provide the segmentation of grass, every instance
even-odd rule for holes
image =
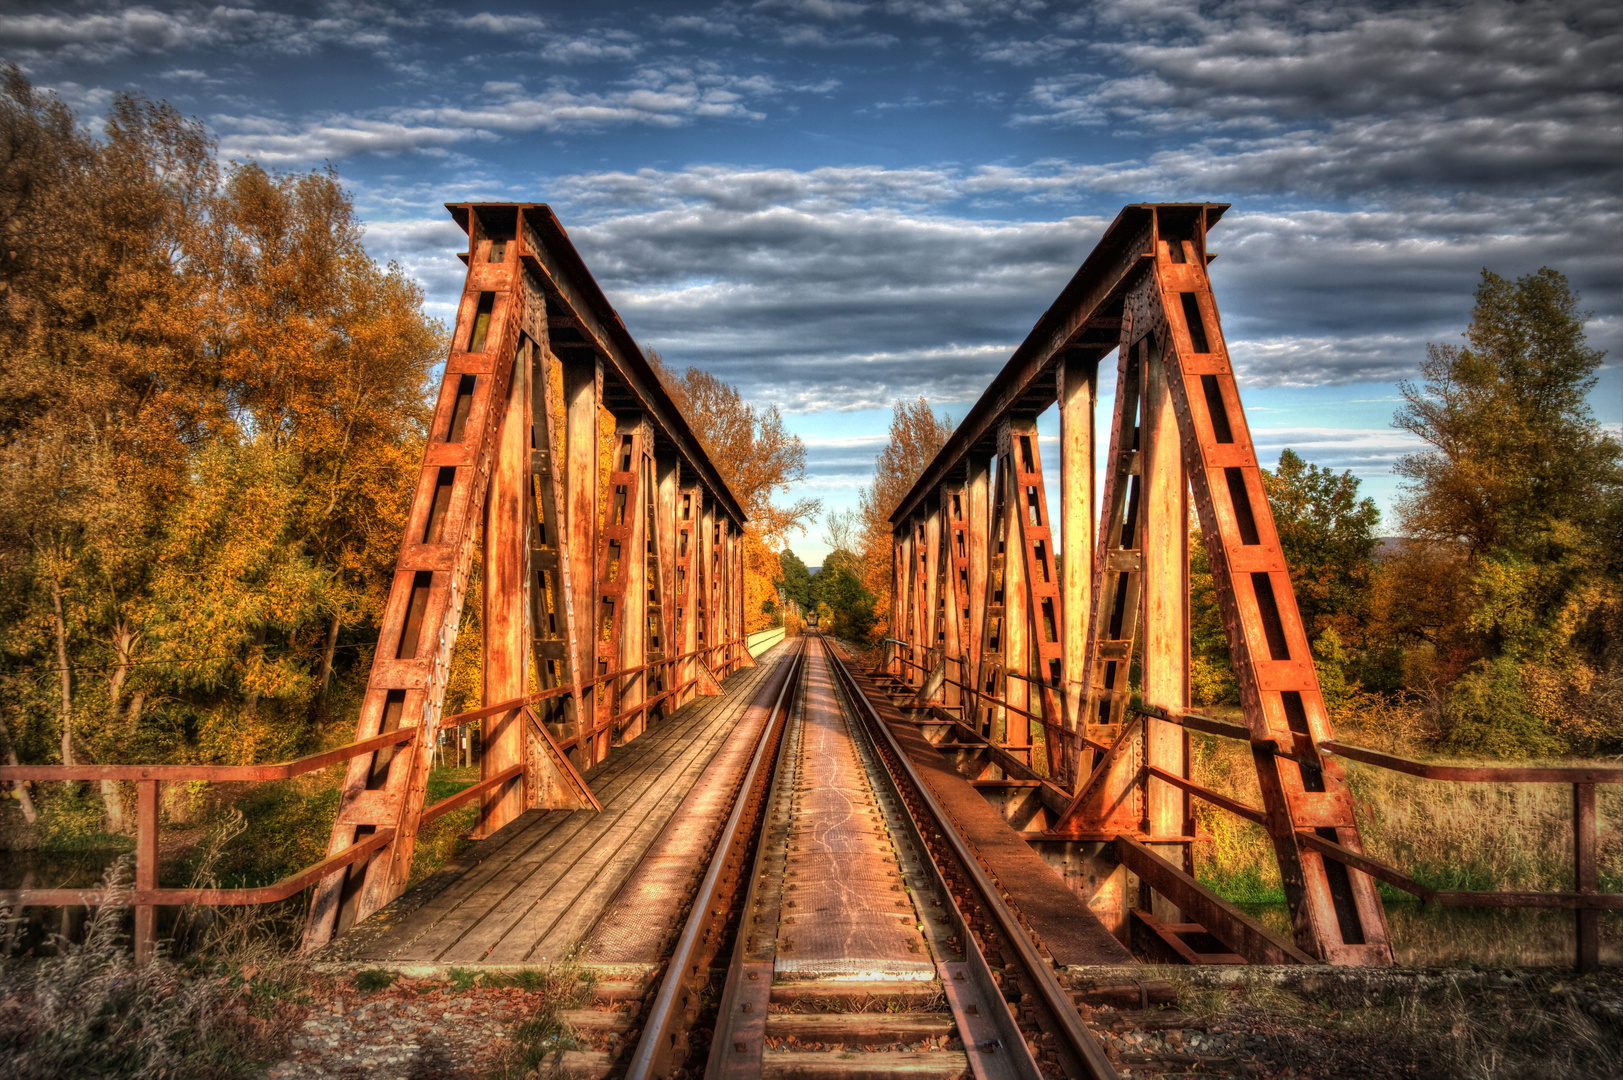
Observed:
[[[210,1080],[255,1075],[282,1047],[301,1018],[303,968],[259,934],[246,947],[230,927],[218,938],[219,952],[235,955],[233,962],[198,956],[177,963],[164,949],[150,964],[136,965],[125,934],[128,907],[109,903],[89,917],[83,943],[54,939],[55,955],[39,959],[0,958],[0,1075],[18,1080],[84,1076]],[[131,859],[122,856],[107,872],[102,887],[117,895],[128,895],[133,874]]]
[[[572,961],[540,969],[526,969],[509,973],[492,973],[481,976],[482,985],[495,988],[514,986],[541,997],[531,1016],[517,1026],[511,1036],[512,1050],[490,1080],[520,1080],[545,1065],[548,1058],[560,1052],[583,1048],[589,1044],[575,1033],[562,1014],[568,1010],[581,1008],[591,1000],[596,990],[596,975],[580,970]],[[459,969],[452,969],[453,980]]]
[[[1420,1076],[1451,1080],[1542,1080],[1623,1075],[1623,980],[1613,973],[1573,980],[1558,972],[1493,972],[1434,975],[1375,969],[1245,971],[1236,976],[1184,968],[1167,974],[1178,986],[1178,1007],[1214,1030],[1264,1035],[1259,1052],[1277,1068],[1298,1068],[1314,1075],[1375,1077]]]
[[[1571,790],[1569,785],[1434,782],[1355,763],[1343,763],[1366,851],[1434,889],[1479,891],[1562,891],[1574,888]],[[1553,911],[1426,908],[1407,892],[1380,884],[1399,959],[1415,963],[1569,964],[1572,915]],[[1262,828],[1196,800],[1201,831],[1213,839],[1197,849],[1198,877],[1209,886],[1289,935],[1289,919],[1272,911],[1285,901],[1272,845]],[[1197,734],[1192,737],[1192,771],[1195,781],[1252,806],[1263,805],[1250,749],[1232,741]],[[1597,785],[1598,867],[1601,891],[1623,891],[1623,790],[1616,785]],[[1601,916],[1603,948],[1623,945],[1623,916],[1608,912]],[[1347,742],[1361,743],[1359,731],[1348,731]],[[1390,748],[1414,757],[1401,746]]]

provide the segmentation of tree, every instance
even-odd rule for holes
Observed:
[[[858,491],[862,531],[860,545],[860,580],[874,599],[875,623],[881,631],[888,630],[888,617],[893,588],[892,529],[889,518],[926,467],[945,444],[954,429],[949,416],[937,417],[922,395],[913,403],[895,400],[887,444],[876,458],[874,482]]]
[[[836,550],[827,557],[819,571],[811,580],[812,599],[820,616],[826,619],[829,632],[836,636],[857,642],[865,641],[871,634],[875,621],[875,600],[873,594],[865,588],[859,574],[860,560],[847,550]]]
[[[1399,518],[1409,536],[1464,543],[1473,561],[1500,547],[1524,551],[1551,522],[1565,520],[1598,526],[1619,499],[1621,447],[1595,421],[1586,402],[1604,354],[1588,348],[1577,298],[1563,275],[1546,267],[1512,282],[1484,269],[1464,347],[1428,344],[1422,384],[1400,383],[1404,401],[1392,423],[1429,443],[1432,449],[1403,457],[1395,470],[1411,482],[1398,506]]]
[[[8,481],[0,487],[0,714],[18,757],[31,761],[234,760],[285,756],[310,742],[319,689],[332,670],[340,623],[360,630],[349,658],[360,661],[390,580],[427,423],[427,380],[443,352],[441,329],[421,311],[421,293],[396,267],[380,268],[365,254],[350,198],[331,173],[275,176],[250,163],[218,173],[216,148],[199,121],[134,95],[115,97],[99,137],[81,131],[67,106],[33,89],[13,65],[0,78],[0,463]],[[109,824],[122,824],[119,785],[101,786]]]
[[[414,473],[428,429],[430,378],[446,344],[444,328],[422,314],[423,291],[394,263],[382,268],[365,252],[352,200],[331,171],[273,176],[252,163],[232,169],[216,206],[215,275],[218,285],[208,325],[208,350],[220,366],[226,403],[238,430],[290,454],[301,492],[295,534],[300,545],[335,575],[322,630],[314,704],[323,704],[341,628],[380,619],[409,504],[410,486],[402,478]]]
[[[1380,514],[1372,498],[1358,499],[1359,482],[1349,471],[1338,474],[1306,462],[1289,448],[1283,450],[1275,471],[1263,470],[1263,480],[1300,612],[1311,641],[1333,627],[1343,640],[1356,641],[1368,617],[1374,567],[1372,557],[1377,541],[1375,533]]]
[[[786,598],[800,606],[802,613],[812,610],[811,587],[811,577],[805,563],[790,549],[786,548],[779,555],[781,588]]]
[[[1564,744],[1591,749],[1623,745],[1623,588],[1618,531],[1623,519],[1623,445],[1600,429],[1586,401],[1603,354],[1588,348],[1577,298],[1560,272],[1545,267],[1513,282],[1484,269],[1464,346],[1428,345],[1422,386],[1404,382],[1394,425],[1423,438],[1432,448],[1401,459],[1396,471],[1410,482],[1397,509],[1409,536],[1461,553],[1443,568],[1454,582],[1429,592],[1460,612],[1451,619],[1436,617],[1446,676],[1457,676],[1440,711],[1451,748],[1500,754],[1543,753]],[[1413,607],[1428,593],[1419,582],[1401,582],[1405,605]]]
[[[782,507],[773,502],[774,495],[787,493],[805,477],[806,450],[799,437],[788,433],[777,405],[760,408],[744,401],[736,388],[711,374],[691,366],[678,375],[651,349],[647,357],[716,469],[749,518],[751,531],[769,548],[781,544],[788,533],[796,531],[815,518],[822,506],[818,499],[799,499]]]

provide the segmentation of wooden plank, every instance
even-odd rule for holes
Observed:
[[[566,910],[574,898],[567,888],[555,895],[561,881],[587,882],[646,822],[663,810],[667,819],[697,776],[692,763],[707,764],[731,729],[732,709],[724,709],[699,738],[663,741],[668,752],[661,754],[659,771],[629,793],[630,797],[605,804],[605,811],[582,823],[580,829],[547,855],[544,870],[540,866],[491,908],[472,928],[441,953],[440,960],[469,962],[520,962],[528,956],[531,947]],[[657,829],[646,838],[650,844]]]
[[[562,909],[544,914],[540,905],[491,954],[492,962],[525,962],[539,958],[564,956],[583,940],[609,906],[715,757],[731,739],[753,740],[761,725],[744,720],[750,710],[746,707],[737,718],[731,716],[711,728],[709,742],[701,751],[690,754],[677,779],[651,810],[645,802],[628,814],[633,829],[618,848],[609,852],[607,842],[557,881],[548,898]],[[534,928],[544,925],[548,928],[538,933]],[[703,827],[691,822],[686,828]]]
[[[473,881],[436,906],[442,910],[432,933],[418,932],[409,953],[396,954],[402,959],[462,958],[456,944],[474,933],[504,905],[522,907],[546,882],[531,881],[541,867],[564,859],[570,866],[579,855],[570,856],[571,845],[596,835],[646,799],[675,764],[710,747],[717,733],[727,730],[732,691],[748,693],[749,683],[729,688],[729,697],[718,700],[702,699],[682,722],[660,725],[657,735],[616,752],[593,779],[606,810],[597,815],[555,813],[560,820],[557,826]],[[488,927],[483,939],[493,937]]]
[[[516,863],[528,858],[539,862],[544,845],[561,846],[563,838],[552,834],[567,827],[576,816],[566,812],[556,811],[534,815],[523,829],[504,832],[481,843],[478,850],[484,852],[474,866],[399,924],[399,930],[379,943],[400,942],[400,949],[413,944],[448,919],[471,923],[484,906],[506,892],[494,883]],[[618,753],[586,776],[601,800],[612,801],[661,766],[655,754],[659,744],[647,744]],[[683,724],[667,728],[673,741],[688,737],[706,722],[706,708],[695,708]],[[433,952],[420,956],[414,952],[410,958],[431,959]],[[394,958],[404,958],[406,954],[397,952]]]

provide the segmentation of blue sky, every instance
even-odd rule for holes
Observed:
[[[116,91],[137,90],[204,119],[226,158],[290,170],[332,165],[355,194],[374,255],[397,260],[424,284],[433,313],[445,317],[460,285],[459,234],[440,204],[465,199],[551,202],[636,339],[674,363],[711,369],[760,402],[777,404],[811,451],[807,490],[833,509],[853,504],[883,440],[891,400],[923,394],[941,411],[960,418],[1126,202],[1210,199],[1234,204],[1212,237],[1214,285],[1252,426],[1266,460],[1288,445],[1320,465],[1353,471],[1386,511],[1396,491],[1391,462],[1414,444],[1389,426],[1400,379],[1414,376],[1426,342],[1458,341],[1482,267],[1515,277],[1548,264],[1568,274],[1592,312],[1590,343],[1611,353],[1591,401],[1602,423],[1623,423],[1623,7],[1596,3],[1142,2],[1077,4],[1024,0],[796,0],[712,4],[556,3],[507,6],[355,3],[123,5],[73,1],[0,7],[0,53],[94,122]],[[794,546],[814,565],[824,552],[817,530]]]

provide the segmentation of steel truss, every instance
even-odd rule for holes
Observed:
[[[1227,207],[1220,204],[1140,204],[1126,208],[893,514],[896,578],[888,668],[917,689],[918,700],[960,720],[992,743],[992,771],[1040,777],[1048,824],[1043,839],[1114,841],[1121,863],[1140,883],[1135,916],[1152,929],[1191,925],[1188,912],[1227,910],[1194,880],[1194,796],[1211,795],[1189,781],[1188,729],[1212,729],[1188,712],[1188,526],[1191,501],[1208,554],[1242,697],[1245,726],[1224,725],[1250,740],[1265,807],[1248,813],[1268,831],[1278,861],[1300,949],[1323,961],[1359,964],[1391,964],[1387,925],[1372,877],[1322,853],[1325,843],[1363,851],[1341,767],[1319,749],[1333,734],[1264,489],[1207,273],[1206,233]],[[1037,439],[1036,416],[1058,403],[1064,559],[1056,552]],[[1116,394],[1102,496],[1095,511],[1093,445],[1098,364],[1110,350],[1118,353]],[[1129,685],[1136,660],[1139,698]]]
[[[583,773],[695,694],[719,692],[719,679],[751,661],[743,643],[742,531],[746,517],[548,207],[540,204],[447,205],[468,236],[467,271],[451,346],[358,724],[357,741],[415,726],[418,736],[351,759],[329,850],[335,856],[386,830],[390,836],[366,856],[320,878],[304,943],[315,948],[404,892],[410,869],[456,636],[476,554],[481,567],[483,708],[450,719],[483,721],[479,820],[473,835],[488,836],[529,808],[596,808]],[[614,416],[607,486],[599,481],[600,413]]]

